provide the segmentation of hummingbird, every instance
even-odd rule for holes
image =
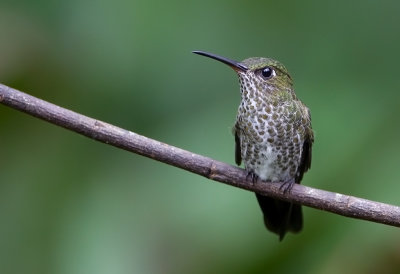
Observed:
[[[237,74],[239,79],[241,98],[233,130],[235,141],[235,163],[240,166],[243,160],[245,168],[253,182],[263,181],[268,182],[279,182],[283,183],[281,188],[284,193],[292,188],[295,183],[300,184],[304,174],[311,166],[312,145],[314,140],[314,136],[312,128],[310,111],[297,97],[294,90],[292,78],[283,64],[273,59],[261,57],[251,57],[240,62],[210,53],[202,51],[193,51],[193,53],[211,58],[230,66]],[[279,235],[281,241],[288,231],[295,233],[300,232],[303,226],[303,219],[301,206],[293,203],[275,199],[256,193],[256,197],[263,213],[264,223],[267,229]]]

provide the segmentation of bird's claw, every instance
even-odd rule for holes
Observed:
[[[294,185],[294,182],[293,181],[290,181],[286,182],[282,183],[282,184],[279,188],[280,191],[283,191],[284,194],[288,193],[289,192],[290,192]]]
[[[249,177],[253,185],[257,183],[258,177],[254,172],[250,171],[249,170],[246,176],[246,181],[247,179],[248,181]]]

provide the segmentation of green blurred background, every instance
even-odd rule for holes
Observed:
[[[207,1],[159,1],[155,0],[77,1],[0,1],[0,82],[59,105],[170,144],[233,164],[234,141],[231,132],[239,100],[239,86],[234,72],[217,62],[192,54],[191,50],[205,50],[239,60],[252,56],[268,56],[282,61],[293,75],[297,94],[311,109],[316,138],[311,171],[305,175],[303,183],[310,186],[399,205],[400,118],[400,50],[400,3],[393,1]],[[288,235],[280,244],[277,237],[264,229],[260,212],[254,194],[207,180],[199,176],[91,140],[0,105],[1,180],[0,185],[0,273],[303,273],[400,273],[400,234],[397,228],[343,217],[304,207],[305,227],[300,235]]]

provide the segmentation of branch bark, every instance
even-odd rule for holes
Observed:
[[[80,134],[104,143],[151,158],[158,161],[184,169],[190,172],[195,173],[215,181],[275,198],[296,203],[345,216],[400,227],[400,207],[337,193],[317,189],[301,185],[294,185],[291,191],[284,194],[279,189],[281,183],[251,183],[247,178],[247,174],[245,170],[157,141],[101,121],[88,117],[39,99],[7,86],[0,84],[0,103]]]

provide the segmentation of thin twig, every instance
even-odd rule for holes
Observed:
[[[186,170],[203,176],[212,180],[286,201],[292,201],[296,203],[349,217],[367,220],[379,223],[400,227],[400,207],[317,189],[301,185],[295,185],[290,192],[284,194],[279,189],[281,183],[259,183],[253,184],[246,179],[247,173],[242,169],[154,140],[132,132],[60,107],[11,88],[0,84],[0,103],[83,135],[101,142],[133,152]]]

